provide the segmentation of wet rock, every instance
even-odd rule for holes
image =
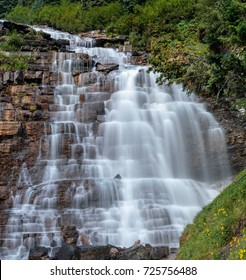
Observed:
[[[106,116],[104,115],[97,115],[97,121],[100,122],[105,122]]]
[[[79,236],[79,234],[76,228],[76,226],[64,225],[61,227],[61,231],[64,242],[68,244],[76,244]]]
[[[169,254],[169,247],[165,246],[161,247],[152,247],[151,245],[147,244],[143,245],[139,243],[135,243],[133,246],[121,252],[121,253],[118,258],[118,259],[123,260],[155,260],[162,259],[166,258]]]
[[[110,260],[111,258],[110,253],[110,249],[114,246],[108,245],[104,246],[81,246],[80,248],[81,254],[80,259],[83,260]]]
[[[0,186],[0,200],[6,200],[10,197],[10,193],[11,193],[10,187],[6,186]]]
[[[10,96],[0,96],[0,102],[6,103],[10,103],[12,100]]]
[[[112,260],[113,259],[117,259],[117,258],[119,254],[120,253],[118,249],[113,247],[114,248],[111,248],[109,253]]]
[[[80,258],[80,251],[78,247],[77,248],[75,244],[72,244],[64,243],[60,249],[59,249],[54,258],[56,260],[79,260]]]
[[[24,74],[24,78],[25,82],[30,83],[40,84],[42,83],[43,73],[42,71],[25,71]]]
[[[107,73],[108,73],[112,71],[117,70],[119,69],[119,65],[114,63],[106,64],[96,63],[96,71]]]
[[[10,136],[16,135],[18,131],[20,126],[20,122],[12,122],[0,121],[0,136],[8,136],[12,135]]]
[[[79,56],[75,57],[72,63],[72,72],[74,77],[79,74],[82,73],[88,72],[92,71],[92,69],[95,65],[95,61],[87,54],[80,54]]]
[[[95,246],[84,246],[80,247],[81,253],[81,259],[96,259],[107,260],[111,259],[116,260],[153,260],[166,259],[169,254],[169,248],[166,246],[155,247],[148,244],[142,245],[138,239],[134,245],[128,248],[123,248],[117,247],[110,245],[93,247]]]
[[[154,260],[167,259],[170,253],[169,248],[165,246],[155,247],[148,244],[142,245],[140,241],[136,241],[134,245],[128,248],[122,248],[110,245],[110,244],[103,246],[94,246],[87,244],[87,238],[84,233],[81,236],[82,239],[86,239],[82,246],[77,246],[74,244],[69,244],[65,242],[61,247],[56,247],[52,249],[51,255],[50,259],[61,260]],[[46,259],[48,254],[48,249],[44,247],[35,247],[30,250],[29,255],[29,259]]]
[[[80,239],[83,245],[89,245],[90,244],[88,239],[85,233],[81,233],[80,235]]]
[[[17,31],[18,33],[25,34],[29,32],[30,32],[30,27],[26,25],[14,23],[15,22],[4,21],[2,24],[2,29],[6,29],[10,31]]]
[[[237,174],[245,168],[246,162],[246,140],[245,142],[246,137],[245,118],[239,116],[231,109],[235,101],[234,98],[226,98],[222,99],[217,102],[210,97],[202,96],[202,101],[206,103],[208,109],[215,117],[223,128],[225,133],[227,147],[227,151],[231,168],[233,174]]]
[[[123,178],[119,175],[121,174],[117,174],[114,178],[115,179],[121,179]]]
[[[48,248],[47,248],[43,246],[38,246],[36,247],[32,247],[34,248],[30,249],[28,259],[31,260],[43,260],[48,259],[48,255],[49,251]]]

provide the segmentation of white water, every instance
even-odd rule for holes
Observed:
[[[157,86],[155,82],[156,77],[153,73],[147,74],[147,68],[127,64],[127,58],[111,49],[93,48],[93,42],[87,38],[83,39],[64,33],[48,30],[53,37],[71,40],[70,50],[88,54],[101,63],[112,62],[120,64],[120,71],[113,71],[107,78],[107,82],[115,89],[109,100],[107,92],[90,92],[86,83],[76,86],[73,80],[72,71],[74,60],[73,54],[58,54],[54,59],[52,70],[58,72],[61,78],[55,90],[55,104],[58,110],[51,113],[52,122],[47,123],[47,131],[39,145],[46,148],[46,154],[41,152],[34,170],[29,170],[24,163],[19,181],[20,191],[13,195],[13,206],[6,229],[5,242],[1,249],[1,256],[8,259],[26,258],[30,248],[34,246],[60,246],[62,242],[60,231],[60,224],[75,224],[80,232],[85,233],[92,245],[109,244],[130,247],[136,240],[153,245],[167,245],[171,247],[178,247],[179,237],[185,226],[192,221],[196,214],[219,193],[221,187],[230,175],[223,132],[214,118],[193,95],[187,96],[177,84],[169,88]],[[105,122],[101,123],[96,134],[93,124],[87,120],[86,110],[90,104],[99,100],[105,100]],[[103,74],[95,73],[95,84],[100,83]],[[60,192],[64,192],[68,202],[62,204]],[[85,95],[85,102],[81,104],[80,99],[81,95]],[[36,178],[35,171],[42,170]],[[69,152],[63,150],[65,146],[69,148]],[[114,178],[118,173],[122,179]]]

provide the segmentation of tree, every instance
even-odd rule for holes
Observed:
[[[13,8],[18,4],[18,0],[0,0],[0,18],[4,18],[6,13],[10,12],[12,8]]]

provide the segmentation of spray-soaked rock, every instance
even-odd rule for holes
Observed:
[[[68,244],[76,244],[79,236],[79,234],[76,228],[76,226],[63,225],[61,228],[61,231],[64,242]]]

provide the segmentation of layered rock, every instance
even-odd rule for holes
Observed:
[[[31,175],[34,182],[38,182],[42,178],[43,166],[36,166],[38,156],[44,156],[48,150],[47,143],[44,142],[44,135],[50,133],[50,129],[49,122],[52,122],[52,114],[60,109],[54,103],[54,97],[55,87],[59,82],[60,77],[58,72],[53,72],[52,64],[55,54],[51,52],[43,53],[36,52],[32,53],[23,51],[23,55],[31,56],[27,70],[0,72],[0,171],[0,210],[12,208],[12,196],[21,186],[24,190],[27,187],[18,182],[20,173],[24,162],[28,170],[32,170]],[[92,71],[94,66],[93,59],[86,54],[80,54],[62,53],[61,60],[65,57],[73,59],[73,72],[74,80],[77,85],[83,85],[88,87],[88,91],[95,92],[99,94],[91,93],[84,94],[82,91],[80,97],[80,103],[76,105],[81,112],[80,117],[82,122],[94,122],[93,129],[95,134],[98,126],[97,115],[104,115],[104,100],[109,99],[110,93],[104,91],[112,86],[107,82],[95,84],[95,76]],[[59,189],[58,198],[58,207],[63,207],[69,204],[67,184],[63,181],[63,185]],[[69,139],[64,139],[63,153],[66,158],[70,157]],[[8,213],[1,215],[0,225],[2,234],[8,218]],[[83,151],[77,151],[78,157],[82,156]],[[102,72],[102,79],[104,75]]]
[[[0,27],[0,36],[3,35],[7,35],[12,32],[15,31],[22,35],[25,42],[25,44],[21,47],[21,51],[41,52],[56,51],[66,51],[68,44],[69,46],[69,41],[65,40],[56,40],[52,38],[49,34],[41,32],[37,32],[27,25],[12,23],[14,22],[2,21]]]
[[[36,165],[38,156],[44,156],[49,149],[48,144],[44,142],[44,134],[51,134],[49,124],[52,120],[52,113],[60,109],[54,102],[54,94],[55,86],[61,79],[58,73],[52,71],[51,62],[55,54],[46,52],[22,52],[26,55],[31,56],[28,69],[24,71],[16,71],[0,72],[0,205],[0,210],[8,209],[12,206],[11,192],[15,193],[18,188],[26,188],[20,184],[17,184],[23,163],[30,169],[33,182],[38,182],[42,176],[43,166]],[[76,119],[81,122],[93,123],[93,131],[96,136],[99,123],[104,121],[104,101],[109,99],[114,87],[108,77],[110,72],[118,69],[118,64],[96,64],[94,60],[86,54],[80,54],[62,53],[61,57],[73,58],[72,71],[75,85],[86,87],[86,94],[81,92],[79,96],[79,103],[75,105],[81,113]],[[67,238],[66,228],[62,228],[64,243],[56,252],[54,258],[61,259],[162,259],[168,254],[168,248],[154,248],[148,245],[136,244],[132,248],[124,249],[111,246],[105,246],[98,248],[93,248],[89,246],[87,239],[85,235],[82,242],[85,246],[78,249],[76,242],[78,237],[74,228],[74,235]],[[219,104],[209,100],[210,108],[224,128],[226,133],[230,161],[234,173],[244,168],[246,163],[245,122],[239,116],[224,108],[229,108],[230,104],[223,103]],[[28,47],[24,46],[22,50],[34,51],[62,50],[66,49],[66,42],[53,42],[49,36],[43,34],[34,36],[41,36],[43,41],[39,45],[36,39],[27,39]],[[57,204],[58,208],[68,207],[71,203],[74,185],[69,181],[64,180],[53,184],[58,184]],[[97,206],[97,196],[99,192],[95,187],[93,180],[87,180],[83,183],[86,191],[91,190],[93,197],[93,206]],[[29,259],[46,259],[50,253],[48,249],[39,246],[36,253],[31,251]],[[131,59],[134,64],[143,64],[147,63],[148,56],[141,52],[135,52]],[[64,142],[61,148],[63,159],[68,159],[71,153],[69,139],[64,136]],[[8,218],[7,212],[3,212],[0,222],[2,234]],[[74,152],[77,158],[82,157],[84,150],[79,145]],[[1,32],[7,29],[11,30],[22,27],[6,24]],[[24,27],[20,33],[29,34],[29,27]],[[100,44],[109,44],[104,37],[99,39]],[[126,52],[130,51],[130,46],[126,45],[121,50]],[[89,155],[92,160],[95,156],[95,151],[91,150]],[[100,75],[91,71],[95,66]],[[62,220],[69,223],[69,215]],[[116,175],[114,179],[121,179],[120,175]],[[77,182],[73,181],[76,187]]]

